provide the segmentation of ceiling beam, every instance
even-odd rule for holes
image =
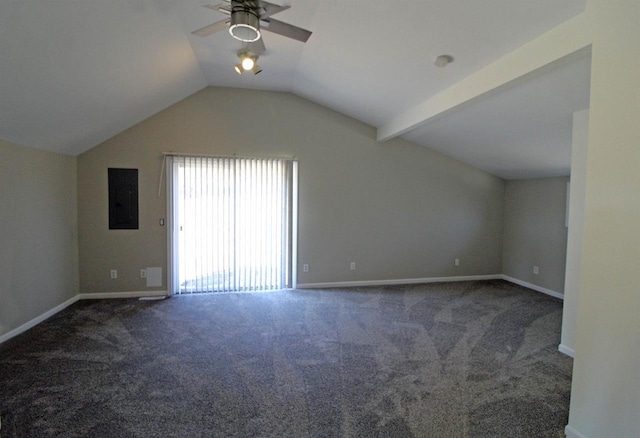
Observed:
[[[587,13],[582,13],[551,30],[429,99],[388,120],[377,128],[377,140],[383,142],[401,135],[462,106],[470,103],[479,98],[506,88],[514,86],[535,74],[539,74],[561,62],[567,62],[590,51],[591,43],[591,34]]]

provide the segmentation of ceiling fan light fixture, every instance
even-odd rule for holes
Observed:
[[[232,11],[229,32],[233,37],[243,42],[254,42],[260,39],[261,36],[259,28],[259,19],[254,10],[243,10],[241,11]]]
[[[235,71],[240,75],[246,72],[252,72],[255,76],[263,70],[257,65],[258,56],[246,49],[243,49],[239,51],[238,50],[237,55],[240,60],[240,62],[234,65]]]
[[[255,59],[249,56],[244,56],[246,57],[243,57],[241,62],[242,66],[242,68],[246,71],[252,70],[255,65]]]

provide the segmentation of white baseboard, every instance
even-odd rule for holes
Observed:
[[[562,300],[564,299],[564,295],[558,292],[542,287],[532,284],[503,274],[499,277],[512,283],[537,291],[549,295]]]
[[[369,286],[378,286],[446,282],[470,281],[502,279],[560,299],[565,298],[560,293],[501,274],[483,275],[461,276],[380,280],[315,283],[298,284],[297,289],[304,289]],[[79,300],[90,299],[139,298],[144,297],[167,296],[168,291],[131,291],[123,292],[81,293],[26,323],[0,337],[0,344],[24,332]],[[560,351],[573,357],[573,350],[569,349],[564,350],[559,347]]]
[[[80,298],[78,294],[55,307],[47,311],[35,318],[4,334],[0,336],[0,344],[1,344],[18,335],[21,334],[64,309],[78,301]]]
[[[118,292],[96,293],[82,293],[75,296],[22,325],[0,336],[0,344],[1,344],[18,335],[26,331],[80,300],[91,299],[133,298],[163,296],[167,296],[167,291],[132,291],[130,292]]]
[[[588,438],[583,434],[577,431],[576,429],[569,425],[568,424],[565,428],[565,434],[567,438]]]
[[[159,291],[139,291],[117,292],[86,293],[82,293],[78,295],[80,299],[84,300],[87,299],[109,299],[132,298],[150,297],[163,296],[167,296],[169,292],[165,291]]]
[[[495,274],[493,275],[483,275],[461,276],[400,279],[376,280],[314,283],[302,283],[297,285],[297,289],[311,289],[345,287],[374,286],[413,284],[443,282],[469,281],[502,279],[510,282],[554,297],[563,300],[565,296],[558,292],[545,288],[502,274]]]
[[[573,359],[575,355],[575,351],[572,349],[562,344],[559,344],[558,349],[558,350],[566,355],[572,357]]]
[[[332,282],[318,283],[305,283],[296,285],[298,289],[309,289],[324,288],[347,287],[370,286],[398,285],[443,282],[473,281],[480,280],[486,280],[501,279],[503,278],[501,274],[496,274],[494,275],[457,276],[445,277],[415,278],[409,279],[397,279],[379,280],[357,281]]]

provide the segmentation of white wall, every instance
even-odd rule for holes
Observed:
[[[572,155],[569,216],[565,282],[562,331],[560,350],[574,357],[575,351],[575,329],[578,310],[579,284],[582,247],[584,228],[584,211],[588,126],[589,110],[584,110],[575,113],[573,117],[572,138]]]
[[[567,230],[565,226],[567,181],[566,177],[547,178],[507,181],[505,191],[504,217],[503,272],[507,276],[562,294],[564,289],[565,264],[567,243]],[[538,275],[533,272],[534,266],[538,266]]]
[[[304,283],[406,279],[449,276],[500,274],[502,261],[502,213],[504,182],[498,178],[458,161],[401,139],[382,144],[376,141],[374,128],[293,95],[283,93],[209,87],[137,125],[78,157],[80,261],[81,291],[85,293],[146,290],[138,271],[148,266],[162,266],[166,270],[166,228],[158,226],[158,220],[166,214],[165,192],[157,196],[163,151],[253,156],[294,155],[299,161],[299,265],[310,264],[309,273],[298,270],[298,283]],[[107,230],[107,167],[139,168],[140,230]],[[109,278],[109,269],[119,269],[117,281]],[[349,263],[357,263],[357,271],[350,271]],[[460,258],[460,267],[454,267],[454,258]]]
[[[0,140],[0,337],[74,297],[78,292],[77,193],[76,174],[76,158],[69,156],[26,148]]]
[[[583,245],[581,263],[573,381],[568,432],[571,436],[602,437],[640,437],[640,131],[640,9],[640,2],[628,0],[590,0],[587,5],[593,37],[590,104]]]

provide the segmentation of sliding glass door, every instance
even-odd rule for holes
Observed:
[[[270,290],[293,287],[294,232],[295,226],[297,163],[293,160],[170,156],[168,162],[170,225],[170,275],[173,293],[187,293]]]

